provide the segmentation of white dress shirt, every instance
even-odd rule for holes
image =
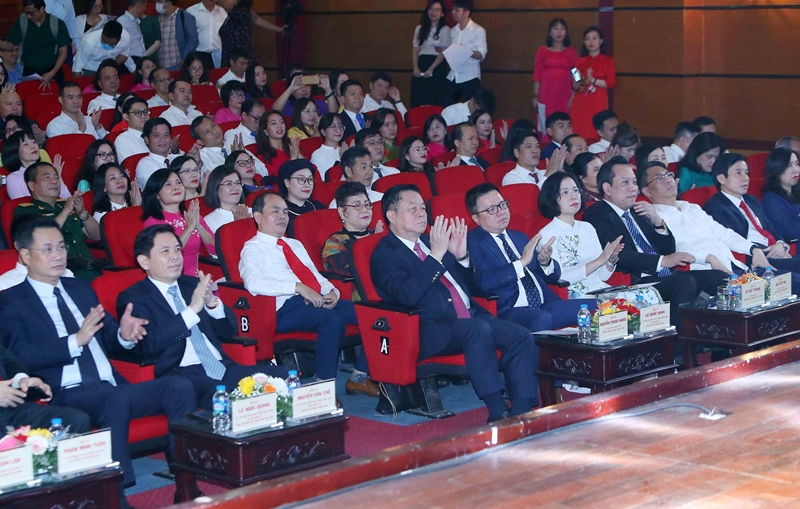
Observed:
[[[170,285],[153,279],[148,276],[150,280],[161,293],[169,306],[175,314],[178,314],[172,295],[168,294],[168,290],[173,286],[178,288],[177,297],[183,303],[184,307],[180,314],[183,319],[186,326],[189,330],[200,323],[200,318],[193,310],[189,308],[178,287],[177,283]],[[186,345],[183,357],[180,363],[180,367],[202,364],[189,337],[190,331],[186,338]],[[216,308],[210,308],[204,306],[205,311],[214,319],[220,319],[225,318],[225,313],[224,306],[219,299]],[[201,331],[202,336],[209,350],[216,359],[221,361],[222,357],[219,352]]]
[[[753,244],[732,230],[723,226],[717,222],[697,205],[679,199],[674,206],[657,204],[653,207],[667,224],[675,239],[676,251],[689,253],[696,258],[696,263],[691,264],[690,270],[711,270],[711,266],[705,262],[708,255],[714,255],[725,265],[733,264],[742,269],[748,268],[734,257],[732,251],[748,255]]]
[[[75,22],[75,28],[79,38],[79,43],[75,46],[79,48],[79,44],[83,37],[84,37],[90,33],[101,31],[103,26],[110,20],[108,16],[104,14],[100,14],[100,21],[91,28],[88,32],[84,32],[86,25],[87,14],[81,14],[76,17]]]
[[[116,102],[119,96],[112,96],[102,93],[90,101],[87,108],[87,113],[91,114],[98,110],[116,109]]]
[[[129,157],[136,154],[147,153],[149,150],[142,136],[143,132],[130,128],[129,128],[121,134],[117,136],[114,143],[118,159],[120,163]]]
[[[193,15],[195,17],[198,36],[198,42],[197,51],[209,53],[220,53],[222,48],[221,39],[219,35],[219,29],[227,18],[227,13],[222,7],[215,5],[212,11],[208,11],[201,1],[187,8],[186,12]],[[215,60],[215,65],[219,66],[219,62]]]
[[[453,126],[460,123],[469,121],[470,113],[468,102],[465,102],[452,104],[444,109],[441,114],[448,126]]]
[[[677,145],[673,143],[669,146],[661,147],[664,152],[668,163],[677,163],[685,156],[685,152]]]
[[[71,134],[80,134],[78,123],[62,111],[60,115],[56,117],[47,124],[46,131],[47,137],[52,138],[60,135]],[[85,127],[85,131],[82,133],[91,135],[96,139],[102,139],[107,133],[101,124],[96,130],[93,124],[91,116],[84,115]]]
[[[371,203],[375,203],[381,201],[382,197],[384,193],[377,192],[370,188],[367,188],[367,196]],[[329,208],[332,209],[338,208],[335,197],[329,205]]]
[[[71,357],[75,358],[72,364],[63,367],[61,386],[63,388],[79,384],[82,382],[77,357],[81,355],[84,347],[77,344],[77,334],[68,335],[67,330],[62,318],[54,292],[54,286],[28,278],[27,279],[39,297],[55,327],[59,338],[67,337],[67,344]],[[87,344],[94,359],[98,373],[100,379],[116,386],[111,365],[97,339],[93,337],[91,341]],[[62,284],[59,280],[58,287],[67,306],[72,313],[79,327],[83,324],[85,318],[75,303],[66,291]],[[118,331],[117,338],[120,344],[127,349],[133,348],[135,343],[123,340]]]
[[[221,87],[225,84],[230,81],[238,81],[244,83],[244,79],[237,76],[229,69],[223,76],[219,78],[216,84],[217,87]]]
[[[465,305],[468,310],[471,306],[469,297],[466,293],[460,286],[452,275],[446,269],[441,277],[445,278],[454,286]],[[423,253],[430,257],[430,249],[425,244],[419,240],[415,243],[398,236],[397,238],[407,247],[411,250],[415,257],[420,257],[415,250],[415,247],[418,243]],[[463,267],[468,268],[469,264],[468,260],[465,262],[459,262]]]
[[[626,211],[624,211],[612,203],[606,200],[604,200],[617,214],[625,225],[625,221],[622,217]],[[662,268],[663,255],[660,255],[656,267],[656,274],[650,274],[642,273],[641,277],[655,276]],[[649,241],[633,218],[633,213],[631,213],[634,225],[641,237],[649,243]],[[634,242],[634,245],[639,253],[643,252],[641,248]],[[663,232],[656,231],[656,233],[664,235],[668,233],[666,227]]]
[[[119,210],[127,207],[127,204],[118,204],[110,200],[111,211]],[[99,224],[103,216],[108,213],[104,211],[96,211],[93,215],[94,218]]]
[[[597,154],[606,152],[610,146],[610,141],[602,139],[595,143],[594,143],[587,148],[590,153]]]
[[[72,70],[75,72],[87,71],[96,72],[101,62],[106,59],[115,59],[121,54],[130,57],[131,54],[131,36],[124,30],[123,30],[118,44],[110,50],[104,49],[101,45],[102,30],[97,30],[84,35],[74,59]],[[127,69],[131,72],[135,72],[135,64],[131,58],[128,58],[124,63]]]
[[[328,170],[340,161],[340,157],[338,148],[328,146],[323,144],[321,147],[314,151],[311,157],[310,162],[315,165],[323,180],[324,181]]]
[[[385,98],[379,105],[368,93],[365,97],[363,106],[360,112],[364,113],[374,111],[380,108],[385,108],[395,110],[403,116],[408,112],[401,100],[394,104]]]
[[[225,164],[225,159],[228,157],[222,153],[222,150],[226,150],[228,156],[231,152],[227,149],[216,147],[202,147],[199,151],[203,166],[206,170],[210,171],[219,166]],[[264,163],[249,151],[245,151],[254,159],[255,165],[255,172],[259,175],[264,176],[268,174],[268,171]]]
[[[67,27],[73,45],[77,48],[81,40],[81,35],[84,29],[77,30],[76,17],[74,6],[72,0],[45,0],[46,12],[62,20]]]
[[[377,166],[373,166],[373,172],[372,185],[378,180],[383,177],[400,173],[398,169],[392,167],[388,167],[381,164]]]
[[[523,266],[520,260],[521,254],[509,236],[507,230],[504,232],[506,240],[511,249],[516,255],[518,259],[512,263],[498,234],[489,233],[497,245],[507,262],[511,263],[514,267],[517,276],[518,290],[518,298],[513,307],[529,307],[529,303],[527,297],[526,292],[522,283],[522,279],[527,273],[531,277],[539,294],[540,299],[540,303],[544,304],[544,295],[540,285],[530,269]],[[551,274],[555,268],[552,262],[546,267],[541,267],[546,274]],[[534,259],[532,263],[538,263],[538,260]]]
[[[502,180],[502,185],[521,184],[536,184],[540,189],[542,186],[547,177],[545,176],[546,170],[536,169],[533,173],[518,164],[516,167],[505,175]],[[538,179],[538,181],[533,177],[534,173]]]
[[[451,37],[451,29],[446,25],[441,28],[437,34],[435,28],[431,28],[427,38],[421,46],[418,41],[419,32],[422,26],[418,25],[415,29],[412,45],[415,48],[419,48],[419,55],[436,56],[439,54],[436,50],[437,47],[446,47],[450,45]],[[419,69],[424,72],[428,69]]]
[[[137,164],[136,171],[136,178],[139,185],[140,189],[144,190],[147,181],[153,173],[160,169],[168,167],[164,160],[167,159],[171,161],[183,154],[169,154],[165,157],[149,152],[147,156],[143,157]]]
[[[17,262],[14,269],[12,269],[0,275],[0,291],[2,291],[22,283],[27,278],[28,272],[27,267],[21,263]],[[74,278],[74,274],[69,269],[65,269],[64,277]]]
[[[193,104],[188,106],[186,114],[180,109],[173,105],[169,105],[171,106],[161,114],[160,117],[168,121],[172,127],[183,125],[190,125],[194,119],[204,115],[199,111],[197,111]]]
[[[473,159],[477,160],[477,154],[471,158],[467,156],[463,155],[458,155],[461,159],[463,163],[470,166],[474,166],[482,169],[480,165],[469,160],[475,158]]]
[[[356,118],[357,114],[351,111],[344,109],[343,108],[343,113],[345,113],[350,119],[354,127],[356,132],[359,132],[362,128]],[[362,119],[366,121],[366,119],[363,119],[363,115],[362,114]]]
[[[447,77],[447,79],[456,83],[461,83],[469,81],[476,78],[481,79],[480,61],[484,60],[488,51],[485,29],[470,19],[463,31],[457,23],[451,30],[451,44],[466,45],[470,50],[480,52],[482,56],[479,60],[471,57],[458,67],[451,70]]]
[[[169,106],[169,103],[167,102],[163,99],[157,94],[154,95],[154,96],[147,100],[147,103],[150,108],[164,106]]]
[[[740,204],[744,201],[742,198],[731,195],[723,191],[720,191],[724,196],[732,202],[741,216],[744,217],[748,225],[747,240],[753,243],[768,246],[769,242],[767,238],[758,231],[750,219],[740,208]],[[763,227],[754,211],[744,202],[746,207],[749,209],[753,217],[758,224],[756,225],[763,229]]]
[[[126,10],[124,14],[115,19],[122,25],[124,31],[128,32],[130,36],[130,51],[131,56],[143,57],[146,49],[144,45],[143,36],[140,27],[141,20],[133,17],[130,12]]]
[[[217,208],[203,218],[213,234],[216,233],[217,229],[223,225],[227,224],[234,221],[234,216],[232,211],[226,210],[221,208]]]
[[[277,238],[258,231],[257,235],[246,242],[242,250],[239,265],[239,271],[242,277],[245,288],[253,295],[264,295],[276,297],[276,310],[280,309],[286,301],[296,295],[295,286],[300,281],[289,266],[281,246],[277,245]],[[324,277],[319,273],[302,244],[294,239],[281,237],[293,252],[314,275],[321,287],[320,295],[324,295],[333,290],[339,297],[339,291]]]
[[[240,123],[236,128],[230,129],[224,134],[224,146],[230,153],[235,136],[241,134],[243,145],[246,146],[256,143],[255,133]]]

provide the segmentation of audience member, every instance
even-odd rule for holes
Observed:
[[[400,172],[397,168],[389,167],[382,164],[385,152],[383,140],[380,131],[374,128],[365,128],[357,133],[354,142],[353,146],[359,146],[368,150],[372,158],[371,163],[373,172],[372,179],[372,183],[385,176],[396,174]],[[402,148],[398,152],[398,158],[402,158]],[[369,184],[367,188],[372,187]]]
[[[190,135],[202,145],[199,149],[199,156],[202,161],[202,165],[206,168],[215,168],[225,163],[226,159],[229,155],[228,149],[225,148],[222,130],[211,118],[200,115],[191,122]],[[256,159],[254,155],[245,149],[241,137],[236,137],[231,146],[232,151],[239,150],[243,150],[254,159],[256,173],[262,176],[267,175],[267,169],[261,161]]]
[[[474,126],[466,122],[455,125],[451,133],[457,157],[461,159],[459,164],[463,166],[476,166],[485,171],[489,167],[489,163],[484,159],[477,155],[479,144],[477,132]]]
[[[593,153],[605,153],[610,147],[612,141],[616,133],[619,122],[615,113],[609,110],[605,110],[598,113],[592,117],[592,122],[595,129],[596,135],[600,137],[600,140],[590,145],[587,149]]]
[[[206,68],[210,69],[221,66],[221,57],[222,45],[219,30],[227,18],[227,11],[218,5],[212,0],[201,0],[201,1],[187,8],[185,11],[195,17],[198,39],[197,51],[203,60]]]
[[[451,44],[465,46],[472,51],[472,55],[456,67],[452,66],[447,77],[451,91],[450,103],[464,100],[473,96],[481,85],[481,77],[480,62],[486,58],[488,50],[486,33],[485,29],[471,19],[471,15],[474,8],[474,0],[454,0],[451,14],[456,24],[451,30]]]
[[[786,148],[791,150],[795,152],[800,152],[800,141],[797,137],[793,136],[784,136],[777,141],[774,148]]]
[[[215,234],[220,227],[235,220],[251,217],[251,213],[245,203],[245,194],[240,176],[232,166],[222,165],[214,169],[209,175],[206,186],[206,191],[204,199],[207,206],[214,210],[210,213],[203,217],[211,232]]]
[[[344,176],[347,182],[358,182],[364,185],[369,199],[373,204],[381,200],[383,193],[371,189],[374,173],[372,166],[372,157],[368,149],[361,146],[355,146],[346,150],[342,155],[341,162]],[[337,208],[337,203],[335,197],[329,205],[329,208]]]
[[[411,107],[426,105],[440,105],[445,106],[450,100],[445,94],[448,65],[441,65],[445,60],[442,50],[450,45],[451,30],[446,21],[446,8],[443,0],[434,0],[429,2],[415,30],[412,44],[413,48],[412,54],[413,76],[411,82]]]
[[[296,101],[291,120],[292,126],[287,133],[290,139],[298,138],[301,140],[313,137],[320,137],[319,127],[319,122],[320,118],[317,107],[313,100],[309,98],[301,98]]]
[[[678,191],[679,195],[690,189],[714,185],[714,179],[711,174],[714,163],[719,155],[726,152],[725,144],[723,140],[715,134],[710,132],[705,132],[699,134],[694,138],[685,155],[678,164]]]
[[[422,139],[428,150],[428,159],[431,160],[450,151],[451,147],[451,143],[449,134],[447,124],[442,116],[438,114],[434,114],[427,118],[423,130]]]
[[[102,92],[102,93],[90,101],[87,107],[87,112],[91,114],[97,111],[115,108],[120,84],[118,68],[114,60],[110,59],[105,59],[99,66],[94,81],[94,87]]]
[[[630,126],[626,121],[617,126],[616,132],[611,141],[609,152],[610,155],[619,155],[629,161],[633,160],[637,149],[641,142],[637,131]]]
[[[575,64],[580,76],[579,80],[572,79],[572,89],[574,93],[569,111],[573,122],[574,132],[585,138],[592,138],[596,134],[592,119],[594,115],[609,108],[608,99],[608,90],[613,89],[616,83],[616,75],[614,58],[606,55],[602,31],[597,26],[590,26],[584,30],[583,37],[584,42],[581,52],[581,56]]]
[[[420,137],[414,136],[409,136],[403,140],[400,147],[399,172],[416,172],[423,173],[431,179],[435,171],[433,167],[428,161],[428,148]]]
[[[334,97],[336,100],[338,107],[337,112],[342,113],[344,106],[344,101],[341,89],[341,84],[350,79],[348,72],[342,69],[333,69],[329,74],[329,82],[334,93]],[[356,111],[360,111],[360,109]]]
[[[149,76],[159,65],[150,57],[142,57],[136,66],[134,77],[134,84],[130,91],[134,93],[144,91],[154,90],[154,88],[150,85]]]
[[[22,98],[15,92],[6,92],[1,94],[0,95],[0,124],[5,128],[6,119],[10,116],[19,116],[24,118]],[[37,135],[37,142],[43,142],[46,137],[46,133],[42,133],[41,141]],[[4,134],[4,140],[8,135],[9,134]]]
[[[23,72],[23,66],[19,61],[19,55],[20,49],[18,45],[14,45],[7,41],[0,41],[0,55],[3,74],[3,84],[16,84],[20,82]]]
[[[579,179],[584,200],[587,206],[602,200],[599,190],[597,179],[597,175],[603,162],[598,155],[587,152],[576,156],[569,168],[569,172],[576,176]]]
[[[206,191],[205,187],[205,182],[210,171],[202,171],[202,162],[200,165],[191,157],[183,155],[176,158],[170,162],[169,168],[178,175],[185,190],[185,200],[189,200],[195,198],[204,196]]]
[[[79,39],[89,34],[100,30],[109,20],[109,16],[102,13],[103,5],[102,0],[84,0],[83,8],[83,12],[75,17],[75,31]],[[80,39],[74,46],[80,47]]]
[[[397,115],[395,111],[387,108],[381,108],[376,111],[371,122],[370,127],[379,130],[383,141],[384,151],[383,163],[399,158],[399,146],[396,140],[397,139],[398,127]]]
[[[77,189],[82,193],[90,191],[95,180],[95,174],[98,168],[104,164],[117,162],[116,152],[112,144],[104,139],[94,140],[88,147],[82,161],[77,173]]]
[[[326,181],[326,175],[329,169],[339,162],[342,154],[347,148],[346,144],[341,143],[343,137],[344,127],[341,119],[346,116],[341,114],[329,113],[322,116],[319,123],[319,129],[325,142],[316,150],[313,153],[310,160],[316,168],[320,175],[323,181]]]
[[[205,67],[204,59],[196,52],[189,52],[186,56],[180,69],[179,79],[187,82],[193,85],[208,85],[212,84],[210,78],[210,68]]]
[[[113,118],[110,127],[110,132],[124,132],[128,127],[123,115],[123,106],[127,100],[137,97],[133,92],[126,92],[118,96],[116,100],[116,104]]]
[[[514,153],[514,159],[517,164],[515,168],[505,174],[502,180],[502,185],[533,183],[540,187],[549,176],[563,167],[563,160],[567,150],[561,147],[548,164],[549,171],[538,169],[540,158],[540,146],[536,135],[533,131],[517,132],[512,142]]]
[[[136,57],[150,56],[160,49],[161,41],[157,40],[148,47],[145,46],[144,36],[140,25],[145,15],[147,4],[147,0],[127,0],[127,10],[116,19],[122,26],[125,31],[129,33],[131,40],[131,56]]]
[[[95,111],[91,116],[85,115],[81,111],[83,100],[82,93],[79,85],[73,82],[65,82],[59,92],[59,102],[62,106],[62,113],[49,122],[46,128],[47,136],[51,138],[66,134],[88,134],[100,140],[107,132],[100,123],[100,111]]]
[[[73,52],[79,45],[81,41],[81,30],[77,29],[76,20],[76,14],[74,5],[71,0],[48,0],[45,2],[47,11],[55,17],[63,21],[66,26],[71,39],[71,43],[68,50],[70,58]],[[67,64],[71,64],[68,58]]]
[[[715,122],[713,118],[708,116],[700,116],[693,120],[692,123],[700,132],[708,132],[717,133]]]
[[[196,119],[204,115],[192,105],[192,87],[190,83],[182,80],[177,80],[169,83],[168,88],[170,103],[170,107],[159,116],[168,121],[171,126],[190,125]]]
[[[334,112],[338,111],[338,104],[331,89],[329,79],[327,75],[317,75],[319,81],[319,85],[322,89],[325,95],[326,101],[316,99],[312,97],[312,85],[303,84],[303,78],[308,74],[301,68],[296,68],[287,73],[287,81],[288,87],[275,101],[273,109],[282,112],[285,117],[291,118],[294,108],[295,103],[298,99],[305,98],[311,98],[317,106],[318,111],[321,115],[329,112]]]
[[[155,89],[156,93],[154,96],[147,100],[148,106],[152,108],[162,106],[169,106],[170,103],[169,88],[173,80],[169,72],[163,68],[157,68],[150,73],[149,80],[150,85]]]
[[[157,0],[155,8],[159,14],[158,19],[162,36],[162,42],[158,53],[161,66],[171,70],[177,70],[190,52],[194,52],[198,45],[198,33],[194,16],[190,13],[180,9],[173,0]]]
[[[144,189],[148,180],[153,173],[159,169],[169,167],[171,161],[181,155],[177,153],[171,153],[172,149],[171,126],[164,118],[155,118],[146,121],[143,127],[143,131],[142,136],[148,148],[148,155],[144,157],[138,162],[135,173],[140,189]]]
[[[72,65],[72,77],[76,79],[82,76],[94,76],[98,71],[101,64],[107,60],[114,60],[117,65],[124,65],[131,72],[135,71],[136,67],[131,55],[131,42],[130,35],[124,30],[119,22],[112,20],[104,25],[102,30],[94,31],[84,35],[79,46]]]
[[[220,91],[220,95],[223,105],[214,115],[214,122],[218,124],[229,122],[240,121],[242,116],[241,107],[246,98],[244,87],[241,81],[232,80],[223,85]]]
[[[416,186],[406,184],[390,187],[383,203],[383,214],[390,231],[378,244],[370,258],[372,281],[381,299],[419,309],[419,361],[433,356],[463,354],[474,389],[489,410],[489,421],[499,420],[509,415],[528,412],[537,402],[537,386],[534,374],[538,353],[529,331],[513,323],[496,318],[471,299],[469,285],[473,284],[475,276],[467,247],[467,227],[463,219],[448,220],[441,216],[436,217],[429,236],[424,233],[428,226],[425,204]],[[502,394],[505,385],[498,369],[496,350],[501,350],[508,391],[513,404],[510,410]]]
[[[677,163],[683,158],[696,135],[700,133],[699,129],[689,122],[679,122],[676,127],[673,142],[670,146],[662,148],[666,156],[668,164]]]
[[[664,150],[657,145],[652,143],[646,143],[639,146],[636,150],[634,156],[634,161],[637,168],[643,168],[647,162],[660,162],[666,166],[668,166],[667,158]]]
[[[373,74],[371,78],[369,88],[370,92],[365,96],[363,105],[361,111],[363,113],[371,112],[382,108],[387,109],[396,110],[400,115],[401,122],[407,112],[407,108],[403,105],[399,90],[392,85],[392,80],[390,75],[382,71],[378,71]],[[392,101],[386,99],[387,95]]]
[[[272,96],[269,84],[268,83],[268,78],[265,67],[255,62],[251,62],[245,72],[245,86],[248,98],[258,100],[264,98],[271,98]]]
[[[252,55],[251,38],[253,24],[270,31],[280,33],[284,31],[286,27],[279,27],[267,21],[252,11],[252,0],[233,0],[220,4],[227,13],[227,17],[218,30],[222,48],[221,61],[227,62],[231,59],[235,49],[240,49]]]
[[[43,84],[47,84],[53,79],[60,85],[65,81],[62,66],[67,60],[68,48],[71,44],[70,34],[64,21],[52,14],[47,14],[44,0],[22,0],[22,15],[14,21],[7,39],[9,43],[20,47],[20,59],[23,65],[22,76],[40,75]],[[24,17],[26,28],[23,41],[22,21]]]
[[[513,148],[512,143],[518,132],[523,132],[532,131],[536,132],[536,129],[532,121],[523,118],[515,120],[508,129],[508,132],[503,144],[500,158],[500,162],[514,161]]]
[[[129,127],[115,138],[114,145],[117,153],[118,161],[121,163],[130,156],[149,152],[148,147],[144,140],[143,131],[146,122],[150,120],[150,110],[146,102],[142,99],[135,97],[126,101],[123,106],[123,117]]]
[[[5,120],[4,134],[3,139],[6,140],[14,133],[27,130],[32,133],[34,138],[40,146],[39,151],[40,160],[46,162],[52,162],[49,155],[45,149],[41,148],[47,137],[45,132],[41,130],[35,122],[31,122],[22,116],[14,115],[8,115]],[[2,166],[2,159],[0,156],[0,166]],[[43,141],[40,144],[39,140],[41,137]]]
[[[340,89],[343,102],[342,105],[342,111],[339,115],[340,119],[344,126],[344,131],[343,138],[346,139],[354,135],[362,129],[366,128],[366,121],[365,116],[361,112],[365,99],[362,86],[360,82],[354,79],[348,79],[340,85]]]
[[[479,148],[477,154],[479,154],[487,150],[495,148],[497,141],[496,133],[494,129],[493,121],[491,115],[481,110],[476,110],[470,117],[470,122],[476,129],[479,139]],[[508,129],[506,125],[506,137]]]
[[[314,186],[313,167],[306,159],[291,160],[282,164],[278,172],[278,182],[280,194],[284,199],[288,208],[289,219],[286,230],[288,236],[294,237],[294,221],[299,215],[318,210],[323,210],[325,205],[311,197]]]
[[[240,120],[240,124],[236,128],[230,129],[224,133],[224,145],[229,151],[237,137],[241,137],[242,144],[246,147],[257,143],[257,134],[261,118],[265,115],[266,110],[263,104],[260,100],[251,98],[244,101],[241,106],[241,116],[235,120]]]
[[[576,66],[578,58],[577,51],[571,46],[571,42],[566,21],[561,18],[555,18],[549,23],[545,46],[540,47],[536,52],[533,80],[533,97],[532,101],[535,112],[540,115],[539,111],[543,106],[545,118],[557,112],[568,112],[573,92],[572,88],[573,78],[569,70]]]
[[[228,53],[229,70],[221,77],[217,80],[216,87],[222,87],[230,81],[237,81],[244,84],[245,78],[245,73],[251,61],[250,55],[246,50],[239,48],[231,48]]]
[[[100,166],[95,173],[93,185],[92,206],[93,217],[99,224],[106,213],[132,206],[141,206],[142,202],[141,190],[136,182],[132,182],[127,173],[116,163],[107,163]]]
[[[568,114],[559,111],[549,115],[546,119],[545,124],[547,136],[549,137],[550,143],[542,149],[541,157],[544,159],[549,159],[555,150],[561,147],[564,138],[573,134],[573,128],[571,118]]]
[[[294,160],[301,157],[299,150],[299,139],[289,139],[283,114],[274,110],[263,115],[259,123],[256,137],[259,155],[265,162],[266,168],[271,175],[276,175],[281,165],[288,160]]]
[[[800,166],[797,153],[785,148],[779,148],[772,150],[766,160],[763,189],[762,205],[767,218],[783,238],[790,239],[800,239],[800,222],[798,218],[800,214],[800,188],[796,185],[800,179]]]
[[[468,122],[472,113],[479,109],[493,115],[496,108],[496,99],[495,95],[491,90],[483,88],[478,88],[471,97],[470,99],[464,102],[456,103],[444,108],[441,114],[445,121],[447,126],[450,127],[463,122]]]
[[[252,192],[268,189],[263,181],[262,176],[258,175],[258,183],[256,180],[256,160],[249,152],[242,150],[233,150],[229,156],[225,160],[225,165],[232,167],[237,171],[241,179],[245,195],[246,196]]]
[[[272,193],[265,193],[258,196],[253,205],[253,216],[258,228],[256,236],[245,243],[239,264],[239,270],[246,289],[255,295],[267,295],[276,297],[276,332],[304,331],[318,333],[315,341],[316,359],[316,377],[320,380],[336,379],[338,369],[338,357],[344,341],[346,325],[357,325],[357,320],[352,301],[341,299],[338,290],[318,272],[304,247],[299,241],[284,236],[289,222],[289,208],[281,197]],[[379,389],[367,376],[367,362],[362,350],[345,387],[347,393],[355,392],[375,397],[379,396]],[[302,164],[302,160],[284,163],[291,166]]]
[[[587,143],[583,138],[576,134],[572,134],[564,138],[563,145],[566,149],[565,162],[565,169],[574,162],[575,158],[580,154],[590,152],[587,147]]]
[[[6,178],[6,188],[9,198],[13,200],[31,195],[24,176],[27,169],[41,160],[39,145],[34,138],[32,132],[28,129],[24,129],[10,135],[2,144],[2,165],[10,173]],[[69,198],[72,194],[62,182],[60,188],[60,197]],[[60,168],[64,167],[60,157],[56,157],[55,165]],[[60,169],[58,174],[60,179]]]

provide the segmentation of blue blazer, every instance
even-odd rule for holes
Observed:
[[[123,313],[128,303],[133,303],[132,316],[149,320],[146,328],[147,334],[134,349],[141,351],[146,357],[156,358],[155,376],[176,375],[191,333],[180,314],[175,314],[164,296],[148,277],[123,291],[118,297],[117,302],[118,316]],[[237,333],[235,317],[230,309],[225,307],[225,318],[214,319],[203,309],[199,314],[200,322],[198,326],[212,344],[220,353],[224,360],[228,359],[222,347],[220,337],[232,337]],[[181,276],[177,283],[184,301],[188,304],[199,281],[196,277]]]
[[[29,282],[25,281],[0,293],[0,341],[2,345],[11,350],[18,359],[27,365],[31,375],[37,376],[48,381],[54,393],[61,388],[62,371],[64,366],[73,364],[74,358],[70,355],[67,337],[58,337],[55,325],[39,297]],[[73,278],[61,278],[61,284],[84,316],[88,314],[91,308],[100,305],[97,296],[89,283]],[[106,313],[103,320],[103,326],[94,336],[108,358],[125,351],[117,339],[119,325],[110,313]],[[111,367],[117,385],[129,383]]]
[[[716,221],[727,228],[731,229],[746,239],[749,229],[749,223],[742,211],[738,208],[726,197],[720,191],[709,198],[704,207],[705,211]],[[761,224],[762,228],[772,234],[776,240],[783,240],[783,236],[775,228],[765,213],[761,205],[757,199],[751,195],[745,194],[742,199],[751,210]]]
[[[789,240],[800,239],[800,208],[800,204],[793,204],[777,194],[772,192],[765,192],[762,198],[762,205],[766,216],[776,229],[784,238]]]
[[[480,227],[468,232],[468,245],[472,264],[475,269],[476,287],[483,292],[498,295],[498,315],[501,316],[514,306],[519,296],[519,287],[516,271],[512,264],[508,262],[504,254],[490,234]],[[542,290],[543,303],[561,300],[559,296],[548,287],[547,283],[557,283],[562,273],[559,264],[553,259],[554,269],[552,274],[546,275],[538,263],[532,263],[527,267],[533,274]],[[524,233],[512,230],[506,230],[507,237],[521,253],[529,240]]]
[[[433,356],[444,349],[450,341],[453,325],[458,318],[452,303],[448,301],[451,297],[446,287],[438,282],[446,270],[450,274],[465,293],[470,296],[469,286],[474,280],[472,269],[463,267],[449,251],[443,258],[442,264],[430,255],[423,261],[391,232],[377,244],[370,260],[370,266],[372,281],[382,300],[420,309],[420,360]],[[489,313],[470,298],[470,306],[476,314]],[[429,247],[430,243],[428,235],[422,235],[419,240]]]
[[[179,9],[176,16],[175,27],[175,32],[181,60],[185,59],[186,55],[190,52],[196,51],[199,43],[198,32],[196,26],[196,20],[194,16],[183,9]]]

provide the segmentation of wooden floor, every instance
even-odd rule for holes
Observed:
[[[667,409],[637,417],[591,421],[462,458],[334,494],[301,506],[311,508],[373,507],[382,508],[520,507],[555,508],[697,507],[708,508],[800,507],[800,363],[796,362],[718,385],[636,408],[626,413],[637,413],[675,403],[693,403],[734,413],[718,421],[700,420],[697,409],[684,407]]]

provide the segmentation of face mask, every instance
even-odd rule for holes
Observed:
[[[114,46],[111,46],[111,45],[104,42],[101,42],[101,46],[103,50],[109,51],[114,49]]]
[[[155,6],[157,13],[162,14],[165,12],[166,8],[165,4],[163,3],[159,3],[157,2]]]

